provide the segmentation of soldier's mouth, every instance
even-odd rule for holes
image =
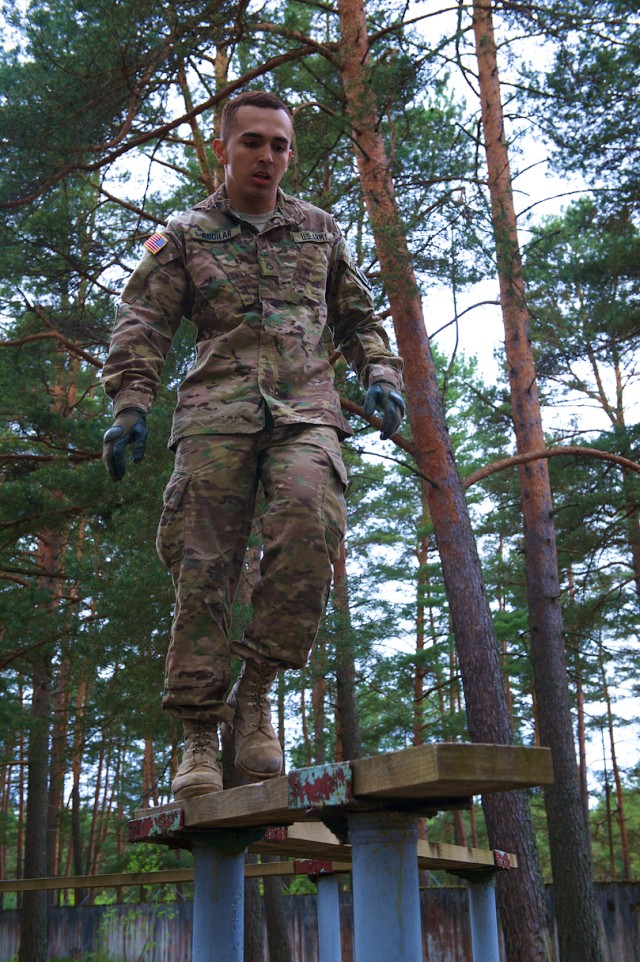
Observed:
[[[266,172],[262,171],[258,171],[253,174],[254,178],[262,182],[268,183],[271,179],[270,175]]]

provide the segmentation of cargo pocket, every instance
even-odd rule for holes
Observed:
[[[184,514],[183,499],[189,480],[189,475],[185,474],[173,473],[165,489],[163,497],[163,508],[158,528],[156,540],[156,547],[159,558],[166,567],[170,568],[184,556]]]
[[[339,448],[335,451],[332,445],[326,449],[331,465],[322,510],[322,514],[325,527],[325,539],[330,560],[333,564],[338,557],[341,544],[345,534],[347,518],[345,495],[348,482],[346,470]],[[336,447],[338,442],[336,437]]]

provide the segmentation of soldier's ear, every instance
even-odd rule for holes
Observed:
[[[217,138],[213,142],[213,150],[217,160],[220,164],[224,165],[226,162],[226,150],[224,142],[221,139]]]

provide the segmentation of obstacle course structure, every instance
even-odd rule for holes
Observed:
[[[443,743],[415,747],[384,755],[291,771],[287,776],[214,793],[136,813],[129,825],[129,841],[149,841],[187,848],[193,852],[195,872],[192,962],[243,962],[245,850],[316,861],[307,871],[318,879],[318,923],[320,962],[340,962],[338,888],[336,873],[350,869],[352,876],[355,962],[421,962],[422,945],[418,873],[421,868],[441,868],[464,876],[469,882],[473,957],[476,962],[500,962],[494,883],[495,872],[515,869],[515,855],[448,845],[434,845],[418,838],[418,819],[440,811],[467,806],[472,796],[550,784],[553,775],[549,750],[516,746]]]

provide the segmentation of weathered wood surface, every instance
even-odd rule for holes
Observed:
[[[297,823],[291,826],[266,831],[264,838],[249,845],[249,852],[282,856],[288,855],[300,858],[339,861],[351,866],[351,846],[343,842],[321,823]],[[514,854],[428,841],[419,838],[417,848],[419,868],[423,870],[480,870],[517,867],[517,859]]]
[[[0,880],[0,893],[13,892],[67,890],[93,888],[103,889],[108,888],[137,887],[143,885],[174,884],[194,882],[194,868],[189,869],[171,869],[146,872],[104,874],[91,876],[47,877],[30,879]],[[269,876],[308,875],[348,872],[352,869],[350,861],[290,859],[264,863],[246,863],[245,868],[245,878],[257,878]]]
[[[291,772],[287,776],[197,797],[184,802],[185,823],[188,828],[256,827],[263,825],[286,825],[306,819],[318,819],[326,808],[352,810],[412,807],[424,813],[438,811],[461,803],[472,796],[550,784],[552,780],[551,756],[548,749],[513,746],[448,743],[440,743],[409,748],[398,752]]]
[[[413,747],[400,751],[354,761],[354,796],[359,797],[402,801],[445,798],[462,798],[494,792],[518,789],[552,783],[551,755],[549,749],[465,743],[441,743]]]
[[[280,856],[277,862],[245,864],[245,878],[302,874],[311,875],[351,871],[351,847],[342,843],[330,830],[320,823],[305,823],[266,832],[264,838],[248,846],[252,853]],[[49,877],[32,879],[0,880],[0,892],[119,887],[193,882],[194,869],[169,869],[150,872],[116,873],[89,876]],[[515,855],[474,848],[418,840],[418,866],[422,870],[479,871],[489,869],[518,867]]]

